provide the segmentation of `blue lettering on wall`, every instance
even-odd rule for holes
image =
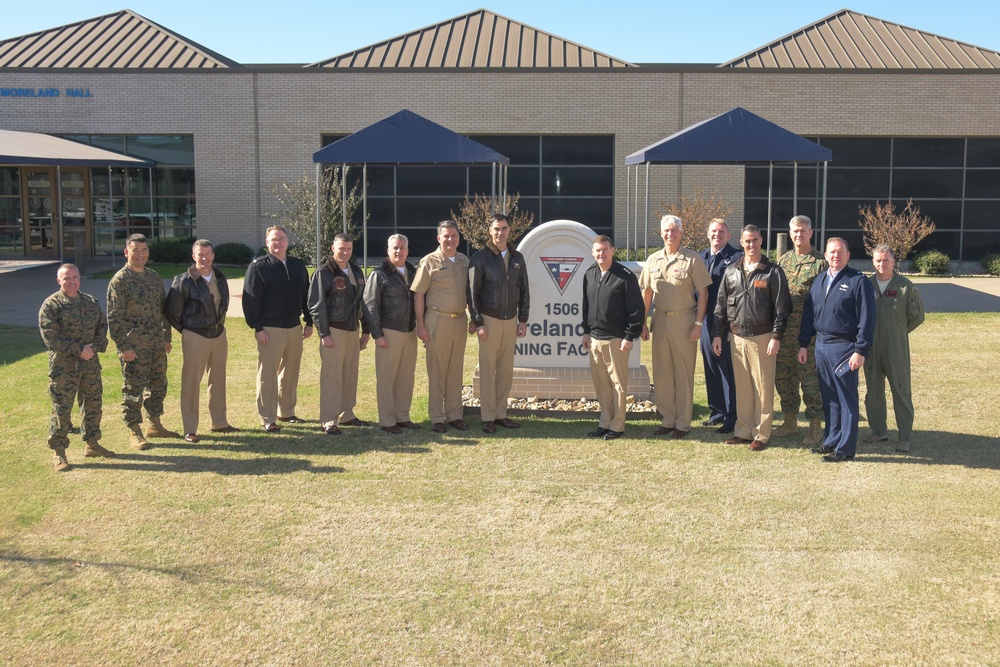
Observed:
[[[0,87],[0,98],[57,98],[61,97],[74,98],[92,98],[89,88],[67,88],[62,91],[58,88],[26,88]]]

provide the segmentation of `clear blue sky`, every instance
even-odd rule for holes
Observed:
[[[307,63],[321,60],[482,8],[630,62],[683,63],[720,63],[736,57],[845,8],[1000,52],[1000,3],[987,0],[761,0],[757,2],[650,0],[615,2],[544,0],[454,0],[339,2],[332,0],[299,0],[295,2],[248,0],[236,3],[205,0],[47,0],[40,2],[6,0],[0,14],[0,40],[24,35],[127,8],[240,63]]]

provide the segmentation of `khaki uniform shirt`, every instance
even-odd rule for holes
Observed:
[[[426,256],[420,261],[410,290],[425,295],[425,309],[436,311],[445,316],[464,315],[467,303],[466,298],[469,270],[469,260],[467,256],[457,252],[453,263],[439,248]]]
[[[694,310],[696,303],[696,294],[698,290],[708,287],[712,282],[711,277],[701,257],[690,249],[682,247],[676,253],[668,257],[666,249],[658,251],[649,256],[641,273],[639,281],[641,290],[653,290],[652,304],[656,311],[666,313]]]

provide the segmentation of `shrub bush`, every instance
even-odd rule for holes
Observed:
[[[179,239],[159,240],[152,242],[149,246],[149,261],[152,263],[167,264],[189,264],[192,260],[192,245],[195,239],[191,238]]]
[[[940,275],[948,272],[950,263],[949,257],[945,254],[936,250],[929,250],[916,255],[913,260],[913,265],[921,274],[930,275]]]
[[[987,273],[994,276],[1000,276],[1000,254],[993,253],[988,255],[981,260],[983,266]]]
[[[215,258],[215,262],[220,264],[238,266],[248,266],[254,257],[254,251],[248,246],[241,243],[223,243],[214,247]]]

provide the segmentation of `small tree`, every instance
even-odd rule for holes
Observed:
[[[864,243],[867,254],[872,255],[876,245],[887,244],[892,250],[898,262],[904,260],[918,243],[931,234],[936,227],[929,217],[921,217],[919,208],[909,199],[904,210],[897,213],[891,199],[884,204],[876,201],[875,206],[859,206],[860,218],[859,225],[863,232]]]
[[[273,191],[281,207],[279,214],[273,216],[284,226],[290,237],[289,254],[301,259],[310,265],[314,264],[317,255],[316,222],[316,180],[309,176],[304,176],[298,180],[290,183],[282,182],[275,186]],[[324,168],[320,186],[320,237],[318,245],[321,257],[327,255],[336,234],[344,231],[343,210],[347,213],[347,234],[354,235],[353,215],[362,203],[361,197],[357,194],[359,183],[355,183],[350,189],[346,202],[342,201],[342,170],[338,167]]]
[[[471,201],[467,195],[457,214],[452,209],[451,218],[457,225],[462,236],[477,250],[486,246],[486,242],[490,239],[489,229],[494,213],[493,203],[489,197],[475,194]],[[511,195],[506,195],[506,214],[510,221],[510,230],[509,241],[514,242],[532,226],[534,219],[533,212],[518,210],[519,192]],[[499,198],[496,211],[504,211],[503,198]]]
[[[656,231],[655,237],[659,242],[659,222],[663,215],[675,215],[683,220],[682,246],[688,247],[694,250],[700,250],[708,246],[707,233],[710,221],[716,218],[724,219],[733,211],[732,206],[726,204],[715,191],[710,195],[706,195],[703,189],[699,189],[689,196],[682,196],[679,201],[672,203],[660,202],[656,215],[655,227]]]

